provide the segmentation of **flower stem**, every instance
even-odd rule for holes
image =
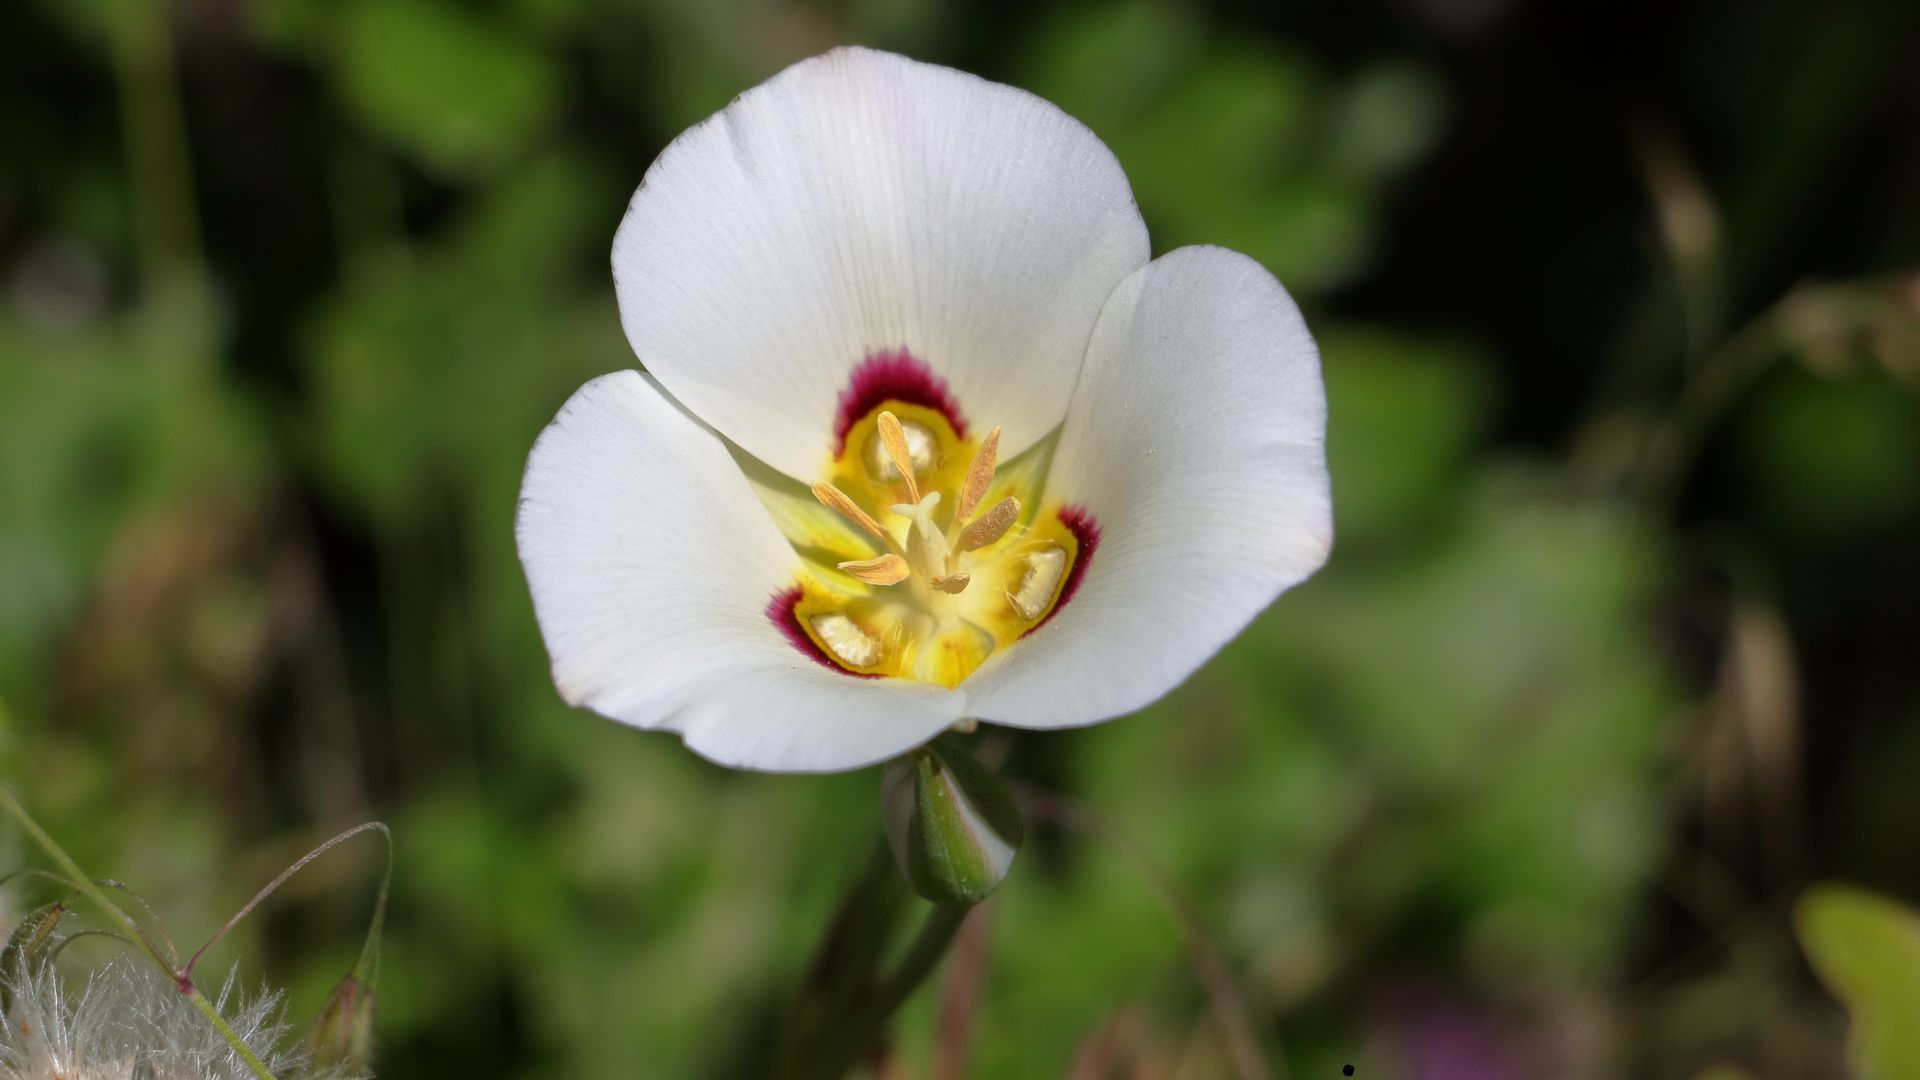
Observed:
[[[826,1027],[823,1033],[825,1041],[803,1066],[801,1075],[813,1080],[836,1080],[847,1072],[872,1045],[898,1008],[923,984],[945,954],[972,907],[957,905],[935,905],[900,963],[876,989],[861,1002],[843,1022]]]
[[[183,994],[208,1020],[246,1064],[259,1080],[275,1080],[267,1067],[223,1018],[216,1007],[190,979],[183,979],[180,985]]]
[[[266,1066],[227,1023],[216,1008],[184,973],[177,971],[136,920],[115,904],[4,787],[0,787],[0,807],[16,820],[33,841],[56,863],[62,873],[110,919],[126,930],[129,938],[173,981],[181,993],[205,1016],[259,1080],[276,1080]]]

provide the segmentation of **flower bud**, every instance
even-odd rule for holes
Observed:
[[[974,904],[985,898],[1007,874],[1025,832],[1018,809],[999,777],[964,751],[944,743],[935,743],[887,764],[882,777],[883,820],[888,842],[900,871],[918,894],[939,904]]]
[[[372,986],[363,984],[354,974],[348,974],[338,985],[308,1030],[307,1041],[313,1052],[315,1066],[324,1068],[338,1063],[360,1068],[369,1067],[372,1061],[376,996]]]
[[[0,951],[0,1017],[12,1012],[13,986],[36,966],[46,961],[48,948],[61,940],[57,933],[58,925],[68,911],[64,903],[56,902],[42,906],[21,919]]]

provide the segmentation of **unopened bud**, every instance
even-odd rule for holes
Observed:
[[[12,1011],[11,995],[14,983],[30,969],[46,960],[49,947],[61,940],[57,933],[58,925],[68,910],[63,903],[55,902],[43,906],[30,913],[17,924],[0,953],[0,1018]]]
[[[358,1068],[370,1067],[373,1056],[374,1026],[377,996],[372,988],[350,973],[339,984],[309,1028],[307,1041],[313,1052],[315,1065],[322,1068],[343,1063]]]
[[[940,904],[974,904],[987,897],[1007,874],[1025,832],[1018,809],[999,777],[963,750],[937,742],[887,764],[882,777],[883,820],[889,845],[901,872],[917,893]]]

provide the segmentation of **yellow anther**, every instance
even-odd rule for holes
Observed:
[[[882,411],[877,418],[877,428],[885,447],[907,488],[909,502],[919,503],[920,496],[909,446],[898,418],[890,411]]]
[[[973,551],[990,545],[999,540],[1017,520],[1021,505],[1016,498],[1008,495],[962,529],[959,538],[959,547],[965,551]]]
[[[806,638],[801,649],[847,671],[954,688],[1042,622],[1058,602],[1084,544],[1074,526],[1039,500],[1044,471],[1019,459],[1000,461],[1003,430],[995,426],[967,439],[937,409],[894,399],[877,404],[851,428],[812,492],[826,516],[783,498],[768,500],[777,522],[811,572],[800,569],[800,596],[786,612]]]
[[[845,561],[838,564],[839,569],[853,577],[869,584],[886,586],[896,584],[906,578],[910,573],[907,561],[897,554],[890,553],[873,559]]]
[[[876,520],[858,506],[842,491],[830,483],[819,482],[812,485],[811,491],[819,502],[842,515],[884,543],[891,543],[891,537]]]
[[[986,493],[993,479],[997,462],[997,445],[1002,429],[996,426],[984,436],[971,463],[962,487],[956,509],[956,521],[969,518]]]

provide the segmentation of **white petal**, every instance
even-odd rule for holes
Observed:
[[[1162,257],[1123,283],[1100,318],[1047,484],[1047,496],[1090,509],[1102,534],[1078,591],[1047,624],[985,666],[967,684],[975,716],[1017,726],[1049,729],[1094,722],[1145,707],[1180,683],[1278,595],[1324,565],[1332,542],[1331,502],[1324,453],[1326,407],[1316,347],[1289,296],[1264,268],[1244,255],[1216,248],[1183,248]]]
[[[793,584],[797,561],[722,443],[636,371],[623,371],[591,381],[572,397],[533,447],[523,484],[516,533],[538,620],[551,656],[556,687],[568,702],[634,726],[680,732],[691,749],[723,765],[774,771],[833,771],[881,761],[927,741],[964,712],[963,694],[898,681],[861,679],[823,666],[790,644],[766,613],[771,599]]]
[[[953,70],[863,49],[841,49],[795,64],[674,141],[648,171],[614,240],[613,263],[623,325],[640,361],[675,398],[737,445],[798,480],[816,480],[832,445],[840,396],[856,366],[871,352],[906,348],[947,382],[971,428],[1003,427],[1002,454],[1010,458],[1054,428],[1062,418],[1093,325],[1112,288],[1149,258],[1145,228],[1116,158],[1086,127],[1032,94]]]

